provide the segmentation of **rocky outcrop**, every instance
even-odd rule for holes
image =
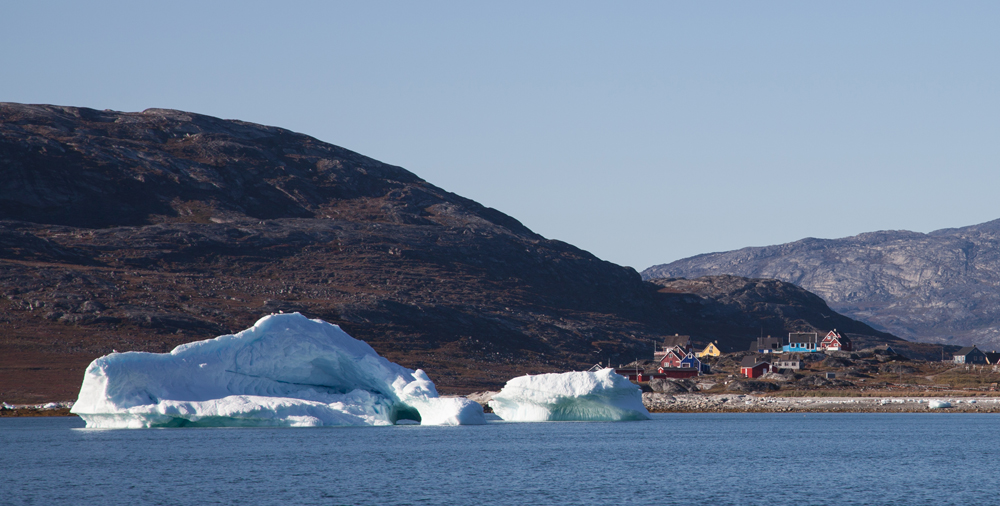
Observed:
[[[756,278],[772,278],[795,284],[822,297],[835,311],[906,339],[949,344],[976,344],[988,348],[1000,345],[1000,276],[1000,220],[963,228],[940,230],[926,234],[903,231],[874,232],[841,239],[806,239],[788,244],[701,255],[649,268],[642,272],[643,278],[694,277],[724,274]]]

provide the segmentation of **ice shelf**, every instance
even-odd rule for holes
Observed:
[[[461,425],[486,423],[480,404],[461,397],[439,397],[433,383],[422,370],[409,370],[378,355],[367,343],[354,339],[336,325],[294,313],[270,315],[259,320],[253,327],[236,334],[180,345],[169,353],[160,354],[140,352],[115,353],[96,359],[88,366],[78,399],[70,410],[85,420],[88,428],[123,428],[209,426],[280,426],[391,425],[400,420],[418,420],[425,425]]]
[[[521,376],[508,381],[502,390],[491,399],[488,404],[498,416],[507,421],[617,421],[650,419],[649,414],[642,401],[640,388],[610,368],[595,372],[572,372]]]

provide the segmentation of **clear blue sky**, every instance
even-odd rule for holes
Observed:
[[[1000,5],[996,2],[279,2],[34,2],[6,2],[0,8],[0,101],[58,104],[135,111],[151,107],[173,108],[289,128],[411,170],[432,183],[510,214],[546,237],[567,241],[610,261],[640,269],[700,253],[787,242],[806,237],[839,237],[881,229],[927,231],[1000,219],[997,192],[1000,187]]]

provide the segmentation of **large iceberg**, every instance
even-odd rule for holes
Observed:
[[[496,415],[507,421],[617,421],[650,419],[649,413],[643,404],[640,388],[623,376],[615,373],[612,368],[594,372],[571,372],[523,376],[512,379],[488,403]]]
[[[422,370],[409,370],[378,355],[367,343],[354,339],[337,326],[293,313],[265,316],[251,328],[235,334],[182,345],[165,354],[138,352],[114,353],[94,360],[87,368],[79,396],[71,411],[85,420],[88,428],[123,428],[201,426],[280,426],[391,425],[402,419],[417,420],[426,425],[485,424],[482,406],[465,398],[439,397],[434,385]]]

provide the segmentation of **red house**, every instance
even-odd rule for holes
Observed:
[[[819,350],[840,351],[852,351],[852,343],[850,339],[841,335],[835,330],[830,331],[821,342],[819,346]]]
[[[644,369],[637,367],[620,367],[615,369],[615,373],[624,376],[632,382],[640,382],[649,381],[650,378],[644,374]]]
[[[771,365],[768,360],[752,356],[748,356],[743,359],[740,365],[742,375],[747,378],[756,378],[761,376],[771,370]]]
[[[685,335],[683,336],[674,334],[674,336],[669,336],[665,337],[662,346],[656,347],[654,350],[654,361],[661,362],[666,354],[678,347],[682,351],[681,358],[688,352],[692,351],[692,346],[690,336]]]
[[[678,346],[677,346],[664,350],[660,356],[658,362],[659,362],[658,366],[664,368],[677,368],[681,367],[681,363],[689,353],[688,351]]]
[[[664,378],[685,378],[696,377],[699,373],[698,369],[687,367],[683,368],[677,367],[659,367],[657,376],[661,376]]]

